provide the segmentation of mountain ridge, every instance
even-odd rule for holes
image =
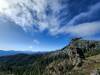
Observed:
[[[28,54],[32,54],[34,52],[26,51],[21,51],[9,50],[0,50],[0,56],[5,56],[14,55],[22,53]]]

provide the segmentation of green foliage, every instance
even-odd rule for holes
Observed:
[[[89,51],[85,53],[85,56],[88,57],[100,54],[100,50],[96,50],[94,51]]]

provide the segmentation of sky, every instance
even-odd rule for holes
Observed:
[[[35,51],[33,52],[42,51],[52,51],[57,50],[62,48],[68,44],[72,38],[78,37],[82,37],[83,39],[92,40],[100,40],[100,1],[98,0],[0,0],[0,49],[3,50],[12,50],[31,51]]]

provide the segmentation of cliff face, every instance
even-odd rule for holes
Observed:
[[[71,45],[77,46],[76,47],[81,49],[84,53],[86,57],[95,55],[99,53],[100,53],[100,41],[88,40],[76,39],[78,40],[72,40],[70,44]]]

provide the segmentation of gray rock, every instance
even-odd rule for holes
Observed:
[[[100,71],[98,70],[93,70],[93,72],[89,75],[100,75]]]

